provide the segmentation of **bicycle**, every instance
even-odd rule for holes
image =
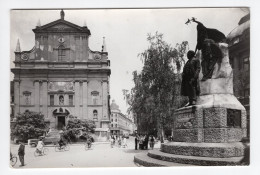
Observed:
[[[55,149],[56,152],[61,151],[69,151],[70,149],[69,145],[67,144],[65,145],[61,145],[61,146],[58,144],[56,144]]]
[[[122,144],[121,140],[118,140],[118,147],[121,148]]]
[[[42,150],[41,151],[37,149],[35,150],[34,155],[35,157],[40,156],[47,155],[49,151],[48,148],[44,148],[46,147],[42,148]]]
[[[85,148],[85,150],[87,150],[91,149],[92,145],[92,142],[86,142],[85,144],[84,142]]]
[[[10,157],[11,155],[10,159],[10,163],[12,167],[16,165],[15,164],[17,163],[17,156],[16,155],[12,155],[11,153]]]

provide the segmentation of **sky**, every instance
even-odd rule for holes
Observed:
[[[194,17],[208,28],[215,28],[222,32],[227,36],[238,25],[239,19],[248,13],[248,9],[236,8],[171,8],[169,9],[124,9],[74,10],[65,9],[65,20],[80,26],[83,26],[85,22],[92,33],[89,39],[89,46],[92,51],[101,51],[103,37],[105,37],[108,57],[111,62],[110,91],[111,99],[117,103],[122,113],[126,113],[127,107],[122,91],[123,89],[130,90],[134,86],[132,73],[135,69],[140,72],[143,64],[138,54],[148,48],[147,33],[155,34],[156,31],[163,34],[166,42],[174,47],[178,43],[185,41],[189,41],[189,48],[193,50],[195,49],[197,37],[196,24],[192,23],[188,25],[184,25],[188,18]],[[16,47],[17,40],[19,39],[22,52],[32,49],[34,45],[34,34],[32,30],[35,28],[39,20],[42,26],[60,18],[60,9],[54,10],[11,10],[10,46],[11,66],[14,66],[12,62],[14,59],[14,51]],[[11,79],[14,77],[11,72]]]

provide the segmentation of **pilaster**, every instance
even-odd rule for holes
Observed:
[[[103,80],[102,83],[102,119],[108,119],[108,111],[107,96],[108,96],[107,91],[108,85],[108,81],[104,80],[106,81]]]
[[[83,95],[82,93],[83,100],[82,98],[83,104],[83,117],[84,119],[88,119],[88,99],[87,101],[88,97],[88,81],[83,81],[83,87],[82,85],[83,93],[82,91]]]
[[[15,117],[20,111],[20,80],[14,80],[14,106],[15,104],[14,111],[15,109],[14,113]]]
[[[35,103],[35,112],[40,112],[40,84],[39,80],[35,80],[34,83],[35,97],[35,101],[34,99]]]
[[[74,82],[75,86],[75,110],[76,108],[75,112],[75,116],[80,117],[79,115],[80,101],[80,87],[79,80],[75,80]]]
[[[46,80],[42,80],[41,86],[40,90],[41,88],[41,93],[40,93],[41,95],[40,100],[41,98],[40,107],[41,105],[40,109],[41,108],[40,110],[44,115],[45,118],[48,118],[48,81]]]

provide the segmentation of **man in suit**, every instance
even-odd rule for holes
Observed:
[[[24,161],[25,150],[25,146],[20,140],[19,145],[20,143],[18,151],[19,158],[21,165],[19,166],[25,166]]]
[[[139,137],[136,133],[135,142],[135,150],[139,149],[138,148]]]
[[[197,97],[200,93],[200,91],[198,79],[200,70],[200,62],[199,60],[195,58],[195,52],[190,50],[187,54],[188,60],[185,65],[183,69],[182,78],[181,91],[181,95],[186,96],[188,96],[189,100],[189,105],[195,105],[196,103]]]

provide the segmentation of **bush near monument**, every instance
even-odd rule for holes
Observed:
[[[22,142],[27,142],[27,140],[33,138],[37,138],[45,133],[47,129],[44,120],[44,115],[40,113],[27,110],[23,113],[16,116],[16,121],[14,125],[15,126],[11,128],[11,135],[19,140],[24,141]]]
[[[78,118],[74,116],[70,116],[70,118],[67,125],[64,129],[63,135],[65,139],[69,140],[70,141],[76,142],[77,141],[81,138],[86,138],[90,133],[94,133],[95,125],[94,121],[89,120],[85,120],[77,119]]]

